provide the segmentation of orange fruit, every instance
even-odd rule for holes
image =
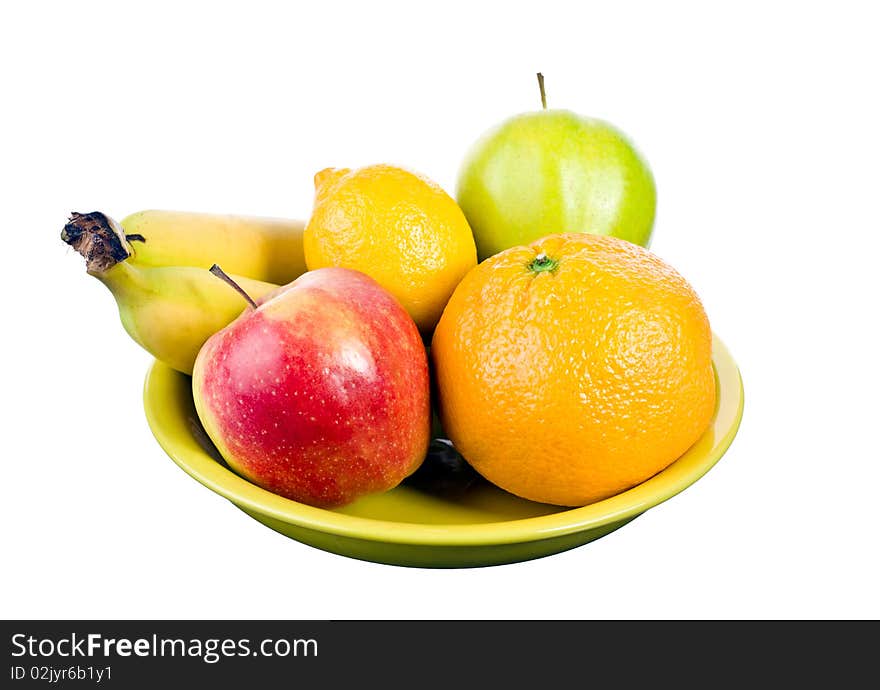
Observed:
[[[488,480],[514,494],[534,501],[571,506],[585,505],[634,486],[668,466],[703,434],[715,410],[715,381],[711,358],[712,336],[707,316],[695,291],[674,269],[644,248],[613,237],[576,233],[547,236],[527,246],[514,247],[491,257],[469,272],[454,292],[435,331],[431,351],[436,377],[440,417],[445,431],[459,452]]]
[[[445,191],[429,179],[406,170],[388,165],[375,165],[355,170],[330,168],[320,171],[315,177],[316,196],[312,215],[304,231],[304,250],[308,270],[329,266],[340,266],[358,270],[370,276],[397,298],[424,333],[430,333],[457,284],[476,263],[476,249],[472,232],[459,206]]]

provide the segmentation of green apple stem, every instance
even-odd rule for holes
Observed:
[[[540,92],[542,107],[545,111],[547,109],[547,105],[545,88],[544,83],[544,78],[542,73],[538,71],[537,76]]]
[[[61,231],[61,239],[86,259],[86,270],[93,275],[100,275],[132,256],[133,250],[121,226],[111,218],[100,212],[79,213],[72,212],[68,221]]]
[[[213,264],[211,268],[209,269],[212,274],[218,277],[228,284],[242,296],[252,308],[256,310],[258,306],[254,300],[250,297],[244,289],[240,286],[216,264]]]

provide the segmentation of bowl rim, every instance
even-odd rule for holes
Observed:
[[[632,518],[678,494],[706,474],[722,457],[738,432],[744,408],[744,391],[740,371],[729,351],[719,338],[713,334],[713,362],[716,378],[716,408],[708,432],[719,434],[706,454],[693,458],[693,447],[662,471],[634,487],[608,498],[580,507],[574,507],[546,515],[503,521],[462,524],[432,524],[390,521],[350,515],[307,505],[280,496],[251,483],[214,459],[205,450],[181,447],[160,421],[154,398],[161,384],[161,377],[185,376],[156,360],[147,371],[143,391],[145,413],[151,431],[161,447],[182,470],[205,486],[249,513],[254,513],[305,529],[342,537],[385,543],[433,546],[464,546],[517,543],[543,540],[595,529]]]

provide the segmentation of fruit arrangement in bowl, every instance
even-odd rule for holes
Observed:
[[[380,562],[427,567],[491,565],[550,555],[599,538],[687,487],[718,462],[736,434],[742,411],[742,384],[735,362],[712,330],[697,293],[674,268],[647,249],[653,226],[656,187],[646,161],[627,138],[610,124],[547,108],[540,76],[543,110],[513,117],[485,134],[464,158],[455,199],[426,176],[400,166],[380,164],[355,169],[329,168],[316,172],[314,204],[308,221],[147,210],[116,221],[102,212],[72,213],[61,238],[85,258],[87,271],[112,290],[126,332],[155,357],[143,391],[148,422],[160,445],[186,472],[263,523],[299,541],[340,554]]]

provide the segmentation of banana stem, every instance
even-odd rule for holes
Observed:
[[[86,262],[87,272],[93,275],[100,275],[132,256],[133,251],[120,225],[111,218],[100,212],[80,213],[72,212],[68,222],[61,231],[61,239],[82,255]]]
[[[209,270],[213,274],[228,284],[240,294],[248,303],[255,310],[259,307],[256,303],[245,290],[221,269],[218,264],[213,264]]]

